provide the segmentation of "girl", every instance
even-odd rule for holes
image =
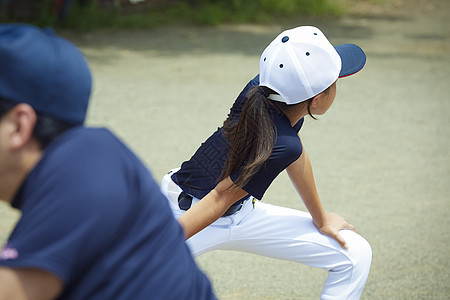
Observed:
[[[163,179],[161,189],[170,201],[174,213],[183,228],[193,255],[198,255],[214,249],[238,250],[280,259],[294,261],[325,269],[329,272],[321,294],[321,299],[358,299],[366,282],[370,268],[372,252],[368,242],[357,234],[354,227],[337,214],[325,212],[316,189],[310,161],[298,134],[306,115],[320,115],[325,113],[332,104],[336,93],[336,79],[356,73],[362,69],[366,60],[364,52],[357,45],[347,44],[333,47],[319,29],[309,26],[303,26],[282,32],[263,52],[260,61],[260,74],[250,81],[238,97],[222,126],[207,139],[190,159],[182,164],[181,168],[170,171]],[[309,213],[259,202],[271,183],[284,169],[287,173],[309,212]]]

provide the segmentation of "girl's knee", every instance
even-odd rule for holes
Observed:
[[[352,231],[348,230],[342,230],[340,233],[349,246],[348,253],[353,263],[354,267],[360,268],[362,271],[367,272],[370,268],[371,263],[372,259],[372,249],[368,241],[358,234]]]

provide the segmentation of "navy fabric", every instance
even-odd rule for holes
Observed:
[[[150,173],[133,153],[112,134],[108,130],[78,127],[60,136],[47,147],[41,160],[27,177],[12,204],[22,211],[22,216],[4,248],[0,257],[0,266],[37,268],[46,270],[60,277],[64,283],[64,291],[59,299],[178,299],[215,299],[209,281],[196,265],[185,243],[182,229],[173,217],[168,204]]]
[[[186,192],[200,199],[204,197],[217,185],[220,175],[228,157],[229,147],[227,140],[223,135],[220,127],[204,142],[190,159],[182,164],[180,170],[172,175],[172,180]],[[261,200],[265,192],[276,177],[282,171],[293,162],[300,157],[302,150],[302,145],[298,136],[298,132],[302,126],[304,120],[303,118],[296,124],[292,127],[286,115],[279,113],[273,113],[272,116],[276,129],[277,136],[271,156],[263,165],[260,169],[243,188],[247,192],[254,197]],[[259,85],[259,75],[249,82],[237,98],[230,110],[230,117],[238,119],[244,104],[247,99],[248,92],[254,87]],[[230,176],[234,182],[238,177],[241,170],[238,170]]]
[[[366,56],[363,50],[358,46],[354,44],[342,44],[334,47],[339,55],[342,63],[341,70],[339,74],[339,78],[349,76],[356,73],[361,70],[364,66],[366,62]]]

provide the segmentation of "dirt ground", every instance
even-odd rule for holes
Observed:
[[[178,167],[224,119],[232,102],[248,80],[258,73],[259,55],[268,43],[282,30],[301,25],[314,25],[320,28],[334,44],[349,42],[358,44],[366,51],[368,59],[365,69],[357,75],[339,81],[337,98],[329,112],[317,121],[308,118],[302,131],[302,139],[311,158],[320,195],[327,210],[337,212],[346,217],[371,244],[373,249],[373,265],[362,299],[448,299],[450,292],[449,265],[450,229],[449,212],[450,182],[450,36],[449,23],[450,1],[405,1],[389,1],[382,5],[356,4],[352,16],[333,20],[306,18],[263,25],[226,25],[215,28],[189,27],[169,27],[145,31],[98,32],[80,35],[66,33],[85,53],[95,76],[95,88],[88,119],[88,125],[110,127],[142,158],[159,182],[169,168]],[[275,260],[244,253],[217,251],[198,257],[198,263],[209,276],[220,299],[318,299],[326,274],[322,271],[289,262]],[[273,183],[263,201],[300,209],[305,209],[284,173]],[[0,203],[0,243],[5,241],[19,214]]]

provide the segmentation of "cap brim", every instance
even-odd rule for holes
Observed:
[[[341,58],[342,64],[341,70],[339,74],[339,78],[345,77],[356,73],[361,70],[364,66],[366,62],[366,56],[363,50],[358,46],[354,44],[343,44],[341,45],[335,46],[335,49]]]

